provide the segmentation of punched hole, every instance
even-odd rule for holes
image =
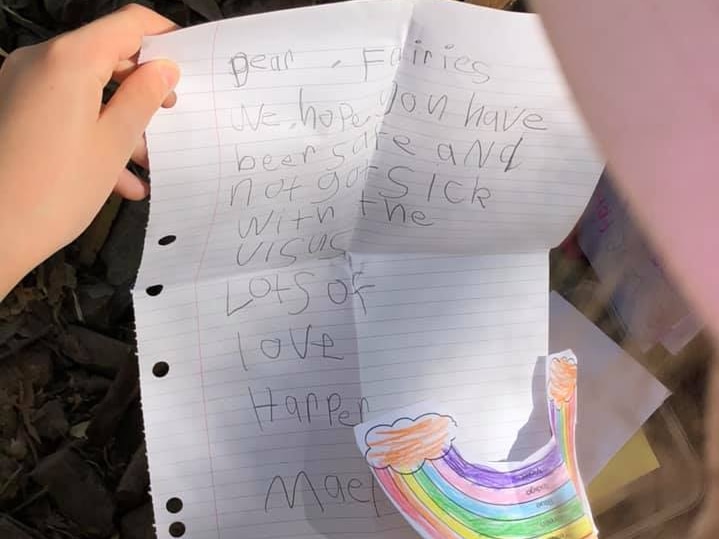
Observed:
[[[176,497],[173,497],[168,500],[166,504],[166,508],[168,512],[175,514],[180,512],[183,507],[183,503],[181,499]]]
[[[170,245],[172,243],[177,239],[175,235],[166,235],[159,239],[158,242],[159,245],[164,246]]]
[[[169,371],[169,365],[167,362],[162,361],[155,363],[152,369],[153,375],[158,378],[161,378],[167,375]],[[182,502],[180,500],[180,509]],[[176,497],[172,500],[177,499]],[[169,511],[169,506],[168,509]]]
[[[169,527],[169,532],[172,537],[180,537],[184,535],[186,530],[184,523],[180,522],[173,522]]]
[[[150,296],[155,296],[159,295],[162,291],[164,287],[160,284],[156,285],[149,286],[146,290],[146,293]]]

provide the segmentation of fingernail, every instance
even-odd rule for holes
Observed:
[[[159,66],[159,72],[168,89],[168,92],[174,89],[177,84],[179,80],[180,74],[179,67],[174,63],[170,61],[163,60]]]

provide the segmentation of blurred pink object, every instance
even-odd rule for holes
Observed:
[[[573,0],[539,0],[533,5],[540,14],[580,107],[608,162],[613,175],[629,200],[632,209],[680,285],[714,332],[719,334],[719,276],[716,269],[719,262],[718,172],[714,160],[719,151],[719,44],[719,3],[715,0],[697,0],[687,3],[653,0],[630,2],[619,0],[580,2]]]

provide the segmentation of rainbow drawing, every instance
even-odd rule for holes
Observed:
[[[549,406],[552,437],[547,445],[529,459],[521,463],[503,463],[497,466],[470,463],[463,458],[455,444],[458,426],[452,416],[416,408],[409,417],[403,415],[390,423],[366,423],[357,427],[357,440],[382,489],[411,525],[424,537],[430,539],[574,539],[597,538],[597,533],[577,466],[575,440],[577,360],[570,350],[547,358],[547,398]]]

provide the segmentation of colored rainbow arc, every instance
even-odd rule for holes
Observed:
[[[373,467],[374,474],[387,495],[410,522],[429,539],[575,539],[596,538],[596,531],[577,466],[575,447],[576,387],[576,358],[555,358],[547,361],[558,362],[548,366],[550,424],[553,435],[548,445],[537,456],[537,460],[519,468],[507,471],[467,462],[453,445],[439,458],[427,460],[414,472],[402,473],[389,466],[381,468]],[[553,377],[568,375],[561,362],[574,360],[574,369],[568,372],[575,380],[560,380],[559,388],[566,391],[560,398],[552,388]]]

